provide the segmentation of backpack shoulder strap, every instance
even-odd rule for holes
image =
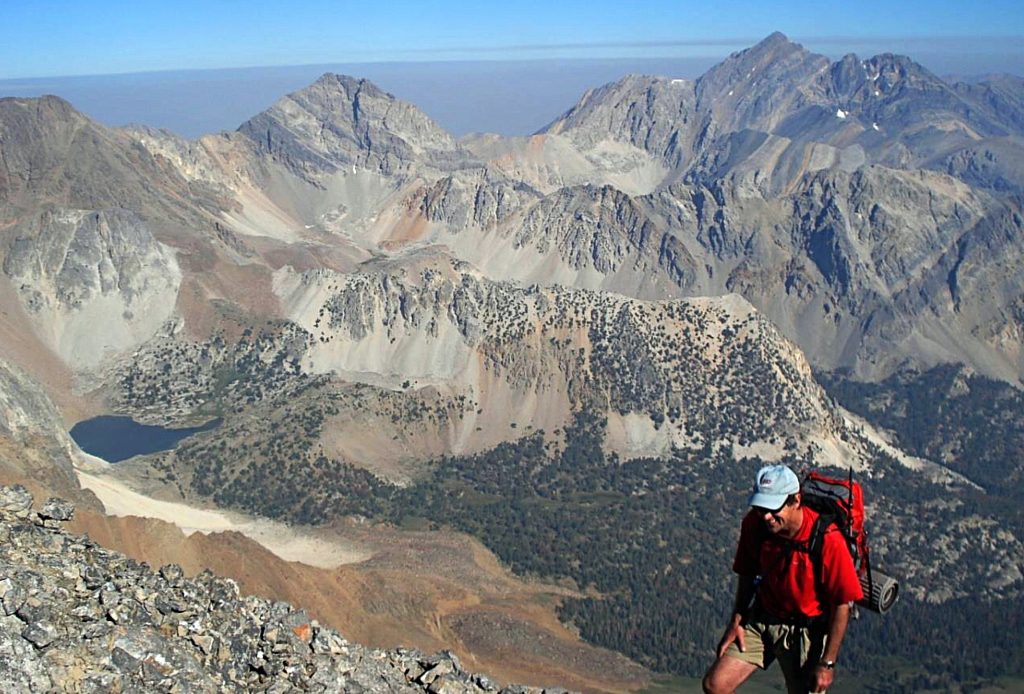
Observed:
[[[825,540],[825,535],[835,524],[834,519],[823,514],[819,514],[812,527],[811,534],[807,546],[807,550],[813,564],[816,590],[820,601],[824,593],[824,585],[823,548]]]

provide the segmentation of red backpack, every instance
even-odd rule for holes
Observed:
[[[860,484],[854,481],[852,468],[848,479],[833,478],[814,471],[808,472],[801,485],[802,504],[814,510],[819,514],[806,549],[811,556],[820,583],[822,560],[822,545],[824,534],[832,524],[842,533],[852,557],[865,597],[857,604],[876,612],[885,613],[896,601],[899,589],[897,580],[876,570],[872,570],[866,531],[864,527],[865,515],[863,490]]]

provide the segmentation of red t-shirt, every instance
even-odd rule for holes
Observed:
[[[752,511],[743,520],[733,570],[741,576],[763,576],[758,589],[759,603],[764,610],[773,616],[784,619],[800,615],[814,617],[825,613],[828,606],[822,605],[817,592],[813,560],[808,552],[796,550],[771,540],[760,515]],[[841,532],[832,525],[824,534],[822,552],[823,598],[832,606],[862,599],[863,594],[853,561]],[[802,525],[792,541],[805,544],[809,539],[818,513],[804,506]]]

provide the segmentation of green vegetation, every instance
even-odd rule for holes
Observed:
[[[659,671],[697,677],[707,665],[731,604],[734,580],[729,570],[747,488],[761,459],[733,460],[731,442],[788,441],[786,462],[800,469],[811,460],[787,431],[820,417],[807,409],[811,400],[792,388],[802,378],[770,348],[771,334],[754,317],[726,327],[721,343],[709,336],[726,315],[681,304],[606,307],[589,315],[580,306],[531,294],[546,338],[534,340],[523,302],[507,310],[514,319],[492,335],[468,317],[460,326],[492,368],[530,383],[543,376],[537,364],[555,363],[580,409],[563,431],[543,432],[517,426],[526,436],[477,455],[437,458],[414,484],[399,488],[324,452],[320,444],[323,428],[339,413],[370,412],[408,433],[411,422],[438,427],[480,407],[462,395],[446,399],[403,385],[401,391],[335,383],[301,373],[297,363],[309,335],[289,325],[269,325],[228,344],[174,345],[139,359],[122,384],[131,406],[199,411],[214,406],[226,416],[219,429],[192,438],[158,463],[183,489],[261,515],[312,525],[352,514],[407,528],[452,528],[477,536],[517,573],[562,580],[579,586],[581,597],[563,601],[560,615],[591,642],[620,651]],[[904,598],[888,616],[867,615],[852,627],[843,655],[844,679],[860,691],[972,688],[999,676],[1024,674],[1024,608],[1020,607],[1019,580],[1003,580],[1019,565],[1018,544],[1003,535],[1022,537],[1021,395],[1010,387],[946,368],[873,384],[857,384],[836,373],[821,377],[835,398],[870,421],[895,431],[900,445],[924,457],[935,458],[982,486],[935,484],[876,450],[865,483],[877,567],[903,579]],[[676,450],[664,458],[623,461],[603,453],[604,411],[647,414],[657,427],[683,422],[696,447]],[[355,331],[369,319],[370,307],[351,298],[330,304],[323,323]],[[453,287],[459,301],[498,312],[500,303],[472,287]],[[387,316],[388,325],[404,310],[428,327],[434,319],[409,299]],[[589,348],[574,348],[564,330],[586,325]],[[704,352],[721,356],[710,365]]]
[[[879,383],[856,382],[843,373],[818,374],[819,380],[840,404],[894,435],[896,444],[912,454],[942,463],[980,486],[950,490],[938,485],[923,485],[880,455],[878,468],[883,474],[886,497],[875,508],[906,508],[914,513],[904,514],[899,525],[885,530],[893,536],[940,536],[954,546],[958,539],[951,530],[958,518],[990,518],[996,531],[1024,538],[1024,395],[1011,385],[974,374],[957,365],[941,365],[924,372],[901,372]],[[850,650],[863,670],[881,673],[890,670],[889,686],[875,691],[949,690],[954,682],[965,691],[974,691],[1000,675],[1024,675],[1024,609],[1019,598],[1019,584],[1003,597],[990,588],[985,572],[996,568],[968,552],[949,563],[947,575],[934,576],[922,585],[930,594],[942,590],[970,573],[975,594],[936,604],[904,601],[882,619],[870,616],[856,625]],[[909,564],[916,548],[906,543],[892,543],[890,562],[893,567]],[[1006,567],[1017,567],[1021,559],[1016,554],[1005,558]],[[976,526],[967,532],[984,532]]]
[[[821,383],[841,404],[879,427],[893,431],[900,447],[915,455],[941,462],[983,487],[989,494],[1017,502],[1024,502],[1024,393],[1006,383],[970,373],[959,365],[939,365],[923,373],[898,373],[879,383],[864,383],[851,380],[841,373],[820,374]]]
[[[695,676],[704,671],[730,606],[734,584],[729,568],[749,477],[762,462],[752,458],[738,465],[724,452],[678,451],[670,458],[620,461],[601,452],[604,420],[582,412],[564,432],[565,445],[557,450],[538,432],[476,456],[441,458],[429,477],[404,489],[385,484],[364,470],[319,456],[304,463],[288,461],[290,445],[309,436],[321,416],[306,408],[304,417],[280,418],[294,423],[265,438],[254,428],[251,446],[236,452],[253,461],[237,474],[226,474],[215,464],[217,448],[208,444],[225,430],[201,436],[179,451],[179,462],[196,470],[197,490],[227,504],[298,522],[320,522],[355,513],[410,528],[451,527],[478,536],[518,574],[571,579],[589,596],[564,601],[560,612],[588,641],[618,650],[659,671]],[[1016,600],[956,600],[937,606],[906,598],[886,617],[868,614],[854,624],[844,650],[844,665],[864,691],[911,691],[981,681],[1024,671],[1024,651],[1017,627],[1024,623],[1024,610]],[[894,463],[881,458],[875,463],[888,481],[881,489],[865,479],[870,499],[882,517],[905,505],[900,524],[930,533],[951,511],[928,507],[929,499],[942,499],[945,490],[911,476]],[[883,567],[893,572],[921,548],[889,548]],[[990,646],[1000,642],[1014,649],[1012,657]],[[807,462],[794,454],[787,462],[799,468]],[[958,517],[973,510],[962,508],[951,513]],[[981,635],[978,621],[992,625]]]
[[[240,412],[271,394],[279,395],[284,390],[300,390],[325,379],[301,373],[298,361],[310,338],[307,333],[290,322],[272,320],[258,329],[246,328],[235,342],[228,343],[221,334],[204,343],[181,342],[171,339],[151,343],[128,361],[118,375],[114,397],[117,409],[130,413],[136,418],[168,423],[191,417],[200,419]]]

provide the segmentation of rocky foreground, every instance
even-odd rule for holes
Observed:
[[[97,545],[86,537],[70,535],[60,525],[73,516],[74,506],[55,497],[33,512],[33,498],[22,486],[0,488],[0,692],[224,692],[228,691],[291,692],[391,692],[426,691],[437,693],[496,692],[500,689],[485,676],[465,673],[454,655],[446,652],[430,656],[408,649],[374,650],[351,643],[288,604],[240,594],[236,582],[205,572],[190,580],[176,564],[156,570]],[[500,690],[511,694],[543,690],[511,685]]]

